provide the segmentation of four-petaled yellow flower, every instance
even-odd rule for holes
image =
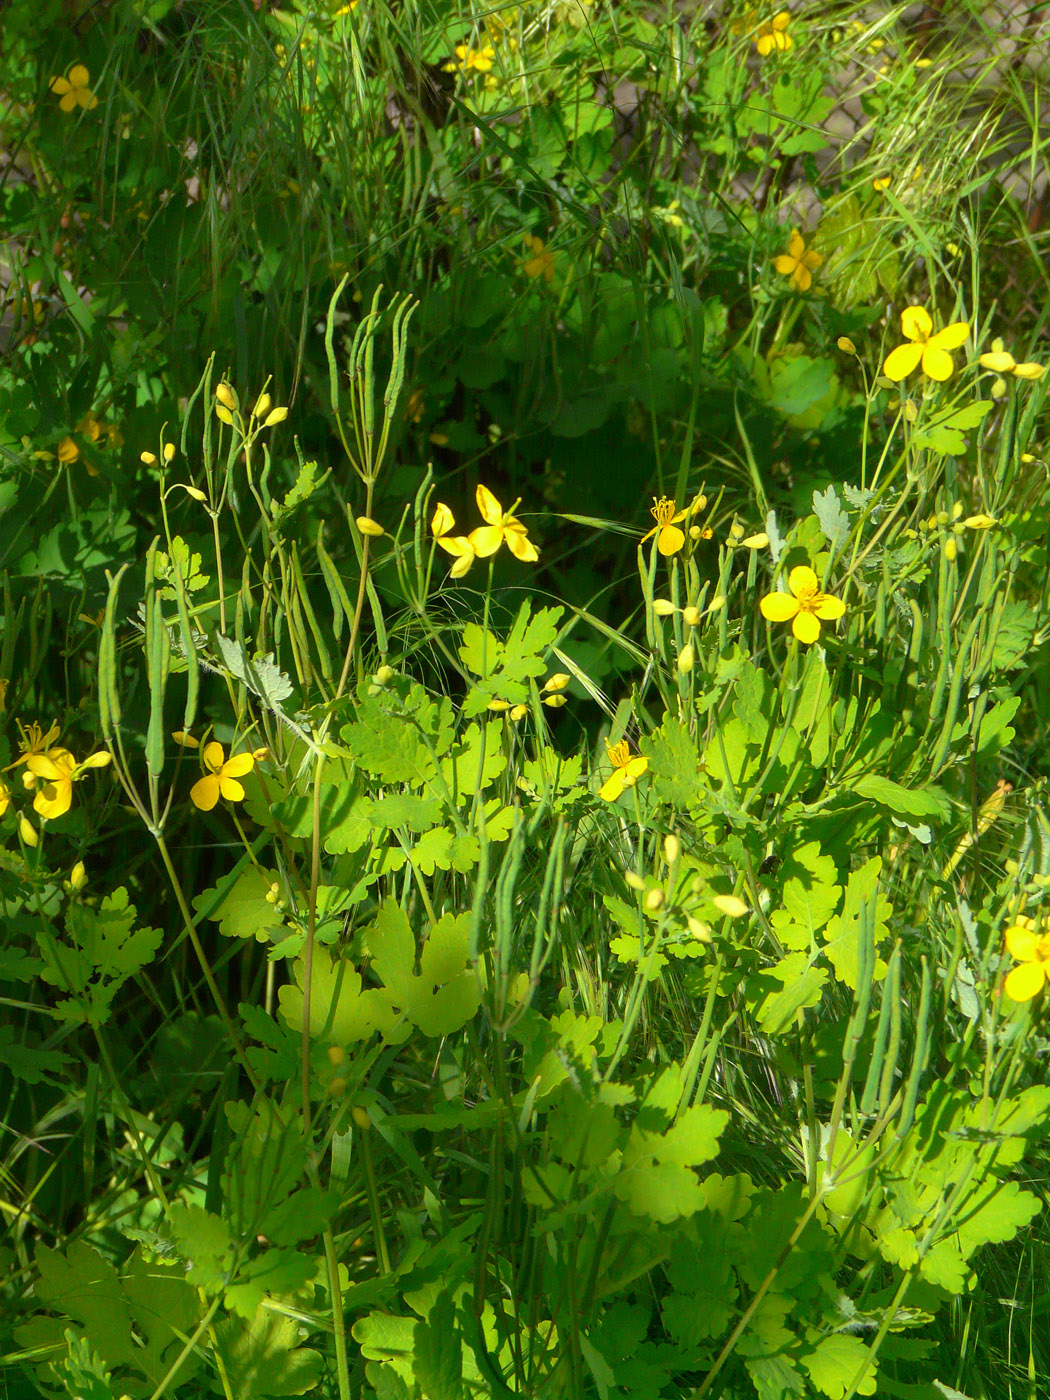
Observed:
[[[955,322],[934,335],[932,318],[922,306],[910,306],[901,313],[901,328],[906,339],[912,343],[898,346],[887,356],[882,372],[893,381],[900,381],[915,370],[921,362],[922,372],[930,378],[939,382],[947,381],[954,371],[954,364],[948,352],[961,346],[969,335],[970,327],[969,322]]]
[[[60,736],[60,728],[57,721],[53,721],[46,733],[40,724],[35,721],[26,726],[20,721],[16,721],[19,732],[19,756],[7,768],[13,768],[27,761],[30,756],[45,753]]]
[[[1005,933],[1006,948],[1018,964],[1005,978],[1004,990],[1011,999],[1018,1002],[1031,1000],[1042,990],[1050,975],[1050,935],[1045,921],[1019,915]]]
[[[496,49],[490,44],[485,44],[481,49],[474,49],[467,42],[455,45],[456,61],[444,64],[444,71],[453,72],[458,70],[466,74],[475,71],[483,74],[492,70]]]
[[[554,275],[554,254],[544,243],[540,238],[532,235],[526,235],[525,240],[532,255],[523,262],[523,269],[530,278],[542,277],[548,282],[552,282]]]
[[[78,764],[70,751],[53,746],[45,753],[30,754],[25,758],[26,767],[38,782],[33,803],[34,810],[44,819],[54,819],[66,814],[72,803],[73,783],[81,778],[86,771],[107,766],[111,761],[110,753],[103,751],[97,752]]]
[[[820,591],[819,581],[811,567],[802,565],[791,569],[788,578],[790,593],[776,592],[764,596],[760,601],[760,611],[767,620],[779,622],[792,621],[793,634],[801,643],[812,644],[820,638],[820,621],[833,621],[843,616],[846,606],[841,600]]]
[[[190,792],[190,799],[197,808],[203,811],[211,811],[216,805],[220,796],[231,802],[243,801],[246,791],[238,780],[254,768],[255,758],[251,752],[241,752],[226,759],[222,745],[213,739],[204,748],[202,754],[203,764],[211,771],[196,782]]]
[[[1034,362],[1026,362],[1018,363],[1010,353],[1005,351],[1003,339],[995,338],[992,343],[992,351],[981,355],[979,359],[980,365],[1001,375],[1009,373],[1018,378],[1034,380],[1041,378],[1046,371],[1044,366]]]
[[[654,504],[649,511],[657,523],[640,541],[642,545],[655,534],[657,538],[657,549],[661,555],[670,556],[681,550],[685,542],[685,534],[678,526],[678,522],[685,520],[704,508],[706,504],[706,497],[700,494],[688,507],[676,512],[674,502],[666,497],[653,498]]]
[[[754,38],[757,51],[760,56],[765,57],[774,51],[785,52],[792,48],[793,41],[788,29],[791,18],[790,12],[786,10],[779,12],[770,20],[760,26]]]
[[[527,530],[513,513],[520,503],[520,498],[505,512],[493,494],[484,485],[479,484],[476,489],[476,500],[479,511],[486,524],[473,530],[468,538],[476,556],[483,558],[494,555],[504,541],[514,557],[524,562],[535,562],[539,557],[537,547],[527,538]]]
[[[814,251],[806,251],[803,235],[796,229],[790,233],[787,253],[777,256],[774,263],[776,270],[789,278],[800,291],[807,291],[812,284],[812,273],[823,261],[822,256]]]
[[[626,787],[633,786],[639,777],[648,769],[648,758],[640,755],[632,756],[627,740],[622,740],[615,745],[606,744],[608,757],[613,766],[613,772],[600,789],[600,796],[607,801],[615,801]]]
[[[83,64],[75,64],[70,69],[67,77],[56,76],[52,78],[49,85],[52,92],[60,96],[60,109],[67,113],[72,112],[77,106],[90,111],[98,105],[98,99],[89,86],[89,71]]]
[[[447,505],[438,502],[431,525],[431,530],[437,544],[454,558],[450,571],[451,576],[455,578],[463,577],[471,567],[476,557],[475,551],[470,539],[465,536],[452,536],[450,532],[455,528],[454,516]]]

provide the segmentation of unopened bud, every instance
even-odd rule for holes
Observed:
[[[980,513],[972,516],[967,517],[963,523],[967,528],[977,530],[989,529],[997,523],[996,518],[984,513]]]
[[[528,712],[528,706],[523,703],[513,705],[509,712],[509,719],[517,724]]]
[[[697,626],[701,619],[701,613],[697,607],[690,605],[683,609],[683,620],[688,626],[693,627]]]
[[[19,820],[19,834],[24,844],[30,847],[37,847],[39,843],[39,837],[37,831],[23,814]]]
[[[958,548],[955,537],[948,538],[944,545],[944,552],[946,559],[950,562],[954,562],[957,556]]]
[[[743,546],[750,549],[758,549],[765,548],[769,543],[769,537],[767,533],[763,532],[759,532],[745,538],[742,542]]]
[[[653,610],[656,615],[662,617],[672,615],[676,610],[675,605],[667,599],[659,598],[653,600]]]
[[[394,677],[396,673],[391,666],[384,664],[379,667],[373,678],[374,682],[381,686],[386,686]]]
[[[699,941],[709,943],[712,941],[711,929],[709,925],[693,916],[687,916],[687,925],[693,937]]]
[[[340,1076],[332,1079],[328,1087],[328,1091],[331,1096],[338,1097],[345,1093],[347,1086],[347,1080]]]
[[[545,683],[542,689],[547,692],[559,692],[565,690],[571,682],[571,676],[565,673],[554,673]]]
[[[170,442],[163,445],[163,455],[165,463],[170,464],[176,454],[175,444]]]
[[[152,465],[156,463],[157,459],[156,455],[148,451],[144,451],[140,453],[140,461],[147,465]]]
[[[215,412],[220,421],[227,425],[233,425],[233,417],[231,411],[221,404],[216,404],[215,408]]]
[[[199,502],[203,502],[207,499],[205,493],[198,488],[187,485],[184,489],[191,498]]]
[[[365,1131],[371,1127],[371,1120],[369,1115],[367,1109],[360,1105],[354,1105],[351,1111],[351,1116],[356,1126]]]
[[[274,426],[284,421],[288,416],[288,407],[279,407],[274,409],[269,413],[264,421],[263,426],[267,428]]]
[[[327,1053],[327,1057],[331,1066],[336,1067],[344,1063],[346,1059],[346,1051],[340,1046],[336,1045],[328,1046]]]
[[[733,918],[743,916],[749,911],[746,903],[738,897],[733,895],[717,895],[712,900],[714,907],[727,916]]]
[[[658,887],[648,890],[643,901],[644,908],[649,912],[656,912],[661,909],[665,901],[664,891]]]
[[[236,392],[228,382],[222,381],[216,388],[215,393],[216,401],[231,412],[236,412],[239,406],[239,401]]]
[[[676,835],[672,833],[665,836],[663,844],[664,860],[669,864],[674,864],[679,858],[681,851],[680,843]]]
[[[69,882],[74,890],[79,891],[85,887],[87,883],[87,878],[86,869],[83,861],[77,861],[70,872]]]
[[[857,351],[854,343],[849,337],[843,336],[838,338],[837,343],[839,350],[848,355],[856,355]]]
[[[645,881],[633,871],[626,871],[624,877],[625,881],[629,887],[637,891],[641,891],[645,889]]]
[[[688,674],[693,668],[695,659],[694,650],[691,644],[686,644],[682,649],[677,660],[677,669],[680,674]]]
[[[556,694],[543,697],[542,703],[550,708],[561,708],[567,704],[567,697],[562,694]]]
[[[263,391],[258,398],[253,408],[252,413],[252,418],[265,418],[269,413],[272,407],[272,401],[271,396],[267,393]]]
[[[355,522],[358,528],[363,535],[375,538],[381,537],[385,533],[383,528],[379,523],[369,516],[362,515],[355,518]]]

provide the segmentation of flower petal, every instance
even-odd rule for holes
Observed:
[[[212,740],[204,748],[202,752],[203,762],[213,773],[217,773],[222,768],[225,758],[223,747],[218,741]]]
[[[784,275],[793,275],[799,259],[786,254],[780,254],[774,260],[774,264],[776,271]]]
[[[812,276],[804,260],[799,262],[795,269],[792,280],[801,291],[808,291],[812,284]]]
[[[901,313],[901,329],[906,339],[916,342],[925,342],[929,337],[933,328],[932,320],[925,308],[918,306],[910,306]]]
[[[799,604],[796,598],[784,592],[774,592],[763,597],[760,601],[759,608],[763,617],[770,621],[782,622],[791,620],[799,611]]]
[[[829,621],[836,620],[842,617],[846,610],[846,605],[842,600],[828,595],[822,595],[820,603],[814,610],[814,616],[823,621]]]
[[[218,802],[220,791],[220,779],[212,773],[201,778],[194,785],[190,792],[190,800],[199,810],[206,811],[212,810]]]
[[[930,378],[938,382],[943,382],[950,378],[954,370],[954,364],[950,355],[945,350],[935,346],[931,343],[924,348],[921,356],[923,373]]]
[[[788,251],[792,258],[797,262],[801,258],[805,250],[804,238],[798,229],[793,229],[789,237]]]
[[[457,579],[462,578],[469,571],[473,564],[476,557],[472,549],[455,560],[450,570],[450,577]]]
[[[464,536],[439,536],[436,542],[446,552],[458,558],[466,555],[473,558],[475,552],[473,546],[468,538]]]
[[[628,778],[635,779],[640,776],[647,770],[649,761],[648,756],[636,756],[630,759],[623,771]]]
[[[806,252],[802,260],[806,267],[810,269],[815,269],[821,265],[823,261],[822,255],[813,250]]]
[[[657,547],[660,554],[667,558],[681,550],[685,542],[685,535],[676,525],[666,524],[659,531],[657,542]]]
[[[455,527],[454,517],[449,507],[438,501],[431,524],[431,534],[438,538],[447,534]]]
[[[795,636],[799,641],[805,644],[815,643],[820,637],[820,623],[813,612],[805,611],[799,611],[792,623],[792,629]]]
[[[242,752],[232,756],[222,767],[222,778],[237,778],[245,775],[253,769],[255,762],[252,752]]]
[[[617,767],[601,787],[599,795],[606,801],[615,801],[623,791],[626,779],[625,769]]]
[[[488,525],[474,529],[467,538],[470,545],[475,555],[484,558],[493,555],[499,548],[504,538],[504,531],[501,525]]]
[[[57,819],[68,811],[72,802],[72,783],[68,777],[63,780],[45,783],[36,793],[33,804],[34,810],[44,819]]]
[[[1022,1002],[1031,1000],[1042,990],[1046,977],[1044,964],[1037,962],[1025,962],[1013,969],[1005,979],[1004,991],[1013,1001]]]
[[[240,782],[224,773],[218,777],[218,781],[221,794],[227,801],[234,802],[244,801],[245,790]]]
[[[810,566],[797,566],[792,568],[788,576],[788,585],[792,593],[798,598],[810,597],[819,591],[819,582],[815,573]]]
[[[74,91],[71,89],[61,97],[59,105],[61,111],[68,113],[73,111],[77,104],[77,98]]]
[[[51,91],[57,95],[63,95],[72,92],[72,85],[65,77],[60,76],[52,78],[49,86]]]
[[[69,80],[72,87],[77,88],[83,88],[88,86],[90,77],[89,70],[82,64],[75,64],[69,71]]]
[[[922,357],[923,348],[921,344],[907,344],[896,347],[887,357],[883,366],[883,373],[893,381],[900,381],[913,372],[918,365]]]
[[[1034,362],[1024,362],[1013,366],[1013,373],[1015,377],[1028,380],[1034,380],[1042,378],[1046,371],[1044,366]]]
[[[479,511],[483,519],[488,525],[495,526],[500,525],[503,520],[503,513],[502,508],[492,493],[483,485],[479,483],[476,489],[476,500]]]
[[[1016,362],[1013,356],[1007,352],[998,351],[982,354],[979,358],[979,363],[982,367],[1000,374],[1008,372],[1014,369]]]
[[[524,527],[506,529],[505,538],[509,550],[516,558],[524,562],[537,562],[539,555],[538,549],[528,538]]]
[[[949,325],[935,335],[931,337],[929,341],[930,345],[942,350],[950,350],[961,347],[970,334],[970,322],[958,322]]]
[[[1027,926],[1016,923],[1007,929],[1005,935],[1006,948],[1012,957],[1018,962],[1029,962],[1035,958],[1038,937],[1031,926],[1031,921],[1027,920]]]

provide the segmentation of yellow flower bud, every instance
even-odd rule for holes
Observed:
[[[222,380],[215,390],[215,396],[219,404],[232,413],[238,411],[239,401],[236,392],[228,382]]]
[[[69,882],[74,890],[79,891],[85,887],[87,883],[87,878],[86,869],[83,861],[77,861],[70,872]]]
[[[338,1097],[345,1093],[347,1086],[347,1080],[340,1076],[332,1079],[328,1087],[328,1091],[331,1096]]]
[[[355,522],[358,528],[363,535],[375,538],[383,536],[385,532],[382,526],[376,521],[370,517],[363,515],[355,518]]]
[[[542,703],[550,708],[561,708],[567,704],[567,697],[562,694],[554,694],[543,698]]]
[[[170,442],[163,445],[163,455],[165,463],[170,464],[176,454],[175,444]]]
[[[746,903],[738,897],[733,895],[718,895],[713,898],[712,903],[719,911],[729,917],[734,918],[744,915],[749,911]]]
[[[949,562],[954,562],[957,556],[958,548],[955,537],[948,538],[944,545],[944,552],[945,556]]]
[[[369,1115],[367,1109],[360,1105],[354,1105],[351,1111],[351,1116],[356,1126],[363,1130],[368,1130],[371,1126],[371,1120]]]
[[[837,347],[844,353],[851,356],[857,353],[855,345],[849,337],[843,336],[838,338],[837,342]]]
[[[997,522],[996,518],[983,513],[980,513],[966,518],[963,523],[967,528],[977,530],[988,529],[994,526]]]
[[[743,546],[750,549],[758,549],[765,548],[769,543],[769,535],[763,531],[746,537],[742,542]]]
[[[744,537],[745,531],[744,527],[738,523],[734,523],[730,528],[729,539],[735,543],[740,541]]]
[[[267,428],[274,426],[284,421],[288,416],[288,407],[279,407],[274,409],[269,413],[264,421],[263,426]]]
[[[203,502],[207,499],[205,493],[198,488],[188,485],[184,488],[194,501]]]
[[[653,601],[653,610],[656,615],[662,617],[671,615],[677,611],[675,605],[667,599],[658,598]]]
[[[21,839],[26,846],[33,847],[37,847],[39,843],[39,837],[36,830],[23,814],[19,819],[19,834]]]
[[[492,712],[501,713],[510,709],[510,702],[498,699],[494,699],[488,703],[487,709]]]
[[[333,1045],[328,1047],[327,1056],[329,1062],[333,1067],[337,1067],[345,1062],[346,1058],[345,1050],[341,1046]]]
[[[152,465],[156,463],[157,459],[156,455],[148,451],[144,451],[140,453],[140,461],[147,465]]]
[[[679,654],[677,661],[677,669],[680,674],[688,674],[693,668],[695,659],[694,650],[691,644],[686,644]]]
[[[645,881],[633,871],[627,871],[624,876],[626,882],[629,887],[637,891],[641,891],[645,889]]]
[[[716,613],[724,608],[727,600],[725,595],[716,595],[709,604],[707,610],[708,614]]]
[[[691,605],[684,608],[682,614],[683,620],[688,626],[693,627],[697,626],[701,619],[701,613],[697,607]]]
[[[687,916],[687,925],[693,937],[699,941],[707,943],[712,942],[711,930],[709,925],[693,916]]]
[[[231,412],[222,404],[216,404],[215,408],[215,412],[220,421],[227,425],[233,425],[233,417]]]
[[[643,901],[644,908],[649,912],[658,912],[663,905],[665,900],[664,890],[657,888],[653,888],[647,892]]]
[[[667,864],[673,864],[679,859],[681,851],[680,843],[676,835],[672,833],[665,836],[663,843],[663,848],[664,858]]]
[[[542,689],[547,692],[559,692],[565,690],[571,682],[571,676],[565,673],[554,673],[545,683]]]
[[[259,396],[252,410],[252,418],[265,418],[269,413],[272,407],[272,401],[271,396],[267,393],[263,392]]]
[[[951,514],[953,520],[957,520],[962,516],[964,508],[961,502],[956,501],[953,505]]]
[[[373,678],[375,683],[381,686],[386,686],[395,677],[395,671],[391,666],[384,664],[378,669]]]
[[[513,706],[509,712],[509,716],[510,720],[516,723],[520,721],[528,712],[528,706],[522,702]]]

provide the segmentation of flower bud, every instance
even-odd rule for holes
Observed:
[[[374,682],[381,686],[386,686],[394,677],[396,673],[391,666],[384,664],[379,667],[373,678]]]
[[[345,1093],[347,1086],[347,1082],[344,1077],[338,1076],[331,1081],[328,1087],[329,1094],[334,1097],[338,1097]]]
[[[644,908],[649,912],[655,913],[661,909],[665,901],[664,891],[658,887],[648,890],[643,901]]]
[[[727,600],[725,595],[716,595],[709,604],[707,610],[708,614],[716,613],[725,607]]]
[[[561,693],[544,697],[542,703],[550,708],[561,708],[567,704],[567,697]]]
[[[21,839],[26,846],[33,847],[37,847],[39,843],[39,837],[37,831],[23,814],[19,819],[19,834]]]
[[[848,355],[855,356],[857,352],[854,342],[848,337],[844,336],[838,338],[836,343],[839,350]]]
[[[565,690],[571,682],[571,676],[565,673],[554,673],[545,683],[542,689],[547,692],[559,692]]]
[[[198,488],[192,486],[186,485],[184,489],[191,498],[199,502],[204,502],[207,498],[205,493]]]
[[[226,407],[221,404],[216,404],[215,409],[216,415],[222,423],[232,426],[233,422],[233,418],[232,414]]]
[[[372,518],[368,516],[363,515],[355,518],[355,522],[362,535],[375,538],[383,536],[385,532],[382,526]]]
[[[166,464],[170,464],[176,454],[176,449],[174,443],[169,442],[164,444],[163,449],[163,457]]]
[[[727,916],[733,918],[739,917],[748,913],[748,905],[736,895],[717,895],[712,900],[714,907]]]
[[[979,530],[988,529],[994,526],[997,522],[996,518],[984,513],[980,513],[975,515],[967,517],[963,523],[968,529]]]
[[[697,626],[701,619],[701,613],[697,607],[691,605],[683,608],[683,620],[688,626],[693,627]]]
[[[624,877],[625,881],[629,887],[637,891],[641,891],[645,889],[645,881],[633,871],[626,871]]]
[[[679,859],[681,851],[680,843],[676,835],[672,833],[664,836],[663,847],[663,852],[666,863],[670,865],[675,863]]]
[[[528,706],[523,703],[513,705],[509,712],[509,719],[517,724],[528,712]]]
[[[745,538],[742,542],[743,546],[750,549],[758,549],[765,548],[769,543],[769,537],[767,533],[763,532],[759,532]]]
[[[87,878],[86,869],[83,861],[77,861],[74,865],[70,873],[69,882],[74,890],[79,891],[83,889],[87,883]]]
[[[367,1110],[361,1105],[354,1105],[351,1111],[351,1116],[355,1124],[359,1129],[366,1130],[371,1127],[371,1120]]]
[[[955,538],[951,537],[944,543],[944,552],[946,559],[950,562],[954,562],[957,556],[958,548]]]
[[[267,417],[272,407],[272,401],[271,396],[267,393],[263,391],[259,396],[252,410],[252,417],[258,419]]]
[[[711,930],[709,925],[695,917],[690,915],[686,920],[689,930],[693,937],[699,941],[707,943],[712,942]]]
[[[679,654],[677,661],[677,669],[680,674],[688,674],[693,668],[695,659],[694,650],[691,644],[686,644]]]
[[[653,610],[656,615],[662,617],[671,615],[677,611],[674,604],[666,599],[658,598],[653,600]]]
[[[236,412],[239,406],[239,402],[236,392],[228,382],[223,381],[216,387],[215,396],[219,404],[231,412]]]
[[[346,1052],[341,1046],[335,1045],[330,1045],[327,1050],[327,1057],[331,1066],[336,1067],[344,1063],[346,1059]]]
[[[269,428],[283,422],[288,416],[288,407],[279,407],[273,409],[267,416],[263,424],[264,428]]]
[[[140,453],[140,461],[147,465],[152,465],[156,463],[157,459],[156,455],[148,451],[144,451]]]

